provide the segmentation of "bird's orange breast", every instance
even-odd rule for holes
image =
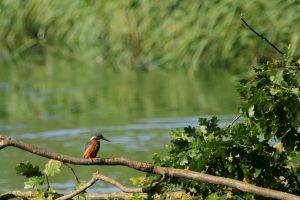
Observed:
[[[96,141],[97,140],[92,140],[87,148],[84,153],[84,158],[94,158],[96,157],[100,147],[100,142]]]

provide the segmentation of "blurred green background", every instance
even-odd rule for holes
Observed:
[[[106,157],[123,156],[142,161],[151,161],[151,156],[154,152],[163,153],[164,145],[169,142],[168,135],[170,129],[196,124],[198,116],[220,115],[222,124],[226,125],[238,112],[239,100],[234,88],[234,80],[252,76],[251,66],[272,58],[281,58],[276,51],[246,28],[240,20],[241,14],[256,30],[264,35],[284,51],[299,52],[300,12],[300,3],[296,0],[277,0],[269,1],[257,0],[249,1],[226,0],[196,1],[164,0],[125,0],[121,1],[109,0],[31,0],[1,0],[0,8],[0,133],[61,153],[81,157],[84,144],[88,142],[91,132],[101,129],[112,143],[103,144],[100,155]],[[13,149],[2,149],[0,153],[0,191],[22,188],[24,179],[15,174],[14,168],[17,163],[29,160],[43,167],[47,160]],[[107,175],[129,184],[128,178],[140,174],[126,169],[101,167]],[[69,191],[75,185],[71,175],[67,172],[53,180],[56,190]],[[100,167],[75,167],[82,179],[89,179],[90,174]],[[92,191],[107,191],[116,190],[100,184]]]

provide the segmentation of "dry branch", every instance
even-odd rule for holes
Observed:
[[[125,200],[132,199],[132,198],[134,194],[133,193],[115,192],[110,192],[106,193],[93,193],[85,194],[84,196],[80,196],[74,197],[71,199],[82,200]],[[7,200],[15,198],[30,199],[34,199],[34,191],[15,190],[17,191],[11,191],[4,194],[0,195],[0,200]],[[197,197],[189,196],[191,195],[181,192],[170,192],[168,193],[167,194],[167,199],[172,199],[176,200],[189,199],[193,200],[194,199],[198,199]],[[146,199],[148,198],[148,194],[146,193],[139,193],[139,196],[144,198]],[[157,199],[162,199],[161,196],[157,195],[153,198],[156,200]]]
[[[93,175],[92,179],[78,189],[72,192],[71,193],[58,198],[56,199],[59,200],[65,200],[70,199],[84,191],[88,188],[92,186],[93,184],[97,182],[97,178],[96,180]]]
[[[101,180],[109,183],[117,187],[121,190],[126,193],[142,193],[146,191],[142,188],[129,188],[123,185],[117,181],[101,174],[97,173],[94,176],[95,179],[97,180]]]
[[[10,146],[16,147],[40,156],[56,160],[67,163],[78,165],[117,165],[126,166],[140,171],[158,174],[162,175],[166,175],[169,177],[181,178],[214,184],[222,185],[237,189],[246,192],[251,193],[269,198],[289,200],[300,200],[300,196],[265,188],[260,187],[256,186],[240,181],[228,178],[220,177],[183,169],[178,169],[165,167],[155,166],[152,164],[135,161],[120,157],[121,158],[103,158],[85,159],[72,157],[52,152],[47,151],[21,141],[3,136],[0,135],[0,140],[3,139],[0,143],[0,149]]]
[[[145,189],[141,188],[130,188],[126,187],[117,181],[113,179],[98,173],[94,173],[92,177],[89,182],[85,184],[78,189],[74,191],[67,195],[65,195],[57,199],[58,200],[64,200],[72,198],[84,191],[100,180],[103,181],[110,183],[110,184],[114,185],[126,193],[143,193]]]
[[[114,200],[118,199],[120,200],[124,199],[129,199],[131,198],[133,194],[132,193],[114,192],[111,192],[107,193],[94,193],[86,194],[82,197],[76,197],[71,199],[82,200]],[[14,190],[16,191],[10,191],[3,194],[0,194],[0,200],[6,200],[18,198],[25,199],[34,199],[34,191],[18,190]],[[146,193],[142,193],[138,195],[143,197],[146,198],[147,198],[147,194]]]
[[[34,197],[34,193],[31,191],[16,190],[14,191],[10,191],[3,194],[0,194],[0,200],[5,200],[12,199],[17,197],[18,198],[26,199],[30,199]]]

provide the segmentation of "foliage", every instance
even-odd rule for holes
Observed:
[[[216,0],[206,1],[181,1],[177,0],[149,1],[128,0],[122,1],[83,1],[79,0],[25,1],[19,0],[13,1],[5,0],[0,2],[1,13],[0,24],[0,58],[2,63],[20,63],[27,68],[31,68],[31,62],[43,63],[62,57],[63,59],[74,60],[78,63],[82,63],[82,68],[92,71],[97,66],[125,71],[129,69],[143,70],[162,69],[184,69],[192,73],[202,68],[210,69],[214,67],[229,69],[233,72],[240,72],[259,55],[271,57],[275,54],[267,45],[259,40],[251,40],[252,34],[241,23],[239,19],[242,12],[258,31],[267,33],[267,37],[280,46],[289,42],[296,48],[299,41],[299,26],[295,26],[299,20],[299,4],[297,0],[286,1],[282,0],[266,1],[262,0],[248,1],[238,1],[232,0],[220,1]],[[89,70],[86,66],[92,66]]]
[[[16,167],[16,173],[20,175],[24,176],[28,178],[34,176],[42,176],[42,172],[40,171],[38,166],[36,166],[34,167],[31,163],[27,162],[25,163],[19,163]]]
[[[34,166],[29,162],[24,163],[20,163],[16,166],[16,170],[17,174],[19,174],[28,178],[24,183],[24,189],[34,189],[34,199],[40,200],[49,199],[55,199],[63,195],[59,193],[54,190],[50,185],[48,178],[49,176],[52,177],[60,173],[61,171],[61,167],[62,163],[61,162],[56,160],[51,159],[45,164],[45,168],[41,171],[38,166]],[[85,194],[86,192],[84,191],[76,196],[76,198],[85,198]],[[75,186],[75,189],[79,189],[82,185],[86,184],[85,182],[81,182]],[[45,179],[46,179],[48,186],[46,190],[43,190],[43,185],[45,181]]]
[[[58,161],[50,159],[46,165],[45,164],[44,174],[48,176],[54,176],[56,174],[60,173],[61,163],[62,162]]]
[[[44,177],[42,176],[32,176],[34,177],[30,177],[25,183],[24,181],[24,189],[32,189],[30,188],[36,189],[44,183]]]
[[[148,177],[141,177],[135,178],[137,177],[134,177],[130,178],[130,180],[131,181],[133,185],[140,187],[144,185],[150,184],[150,179],[149,181]]]
[[[143,200],[146,198],[141,197],[138,193],[134,193],[130,198],[132,200]]]
[[[48,180],[48,176],[53,176],[56,174],[60,173],[61,163],[62,162],[58,161],[50,159],[50,160],[46,163],[44,171],[40,171],[38,166],[34,166],[29,162],[23,163],[19,163],[16,167],[16,173],[24,176],[29,179],[28,180],[24,182],[24,189],[35,189],[34,198],[35,199],[42,199],[40,200],[46,199],[46,197],[49,199],[56,198],[60,196],[52,187],[50,187]],[[47,191],[43,191],[42,188],[45,178],[47,179],[48,185]]]
[[[182,130],[177,129],[171,132],[171,143],[166,147],[167,153],[166,157],[161,157],[157,154],[153,157],[155,164],[167,167],[183,168],[219,176],[228,177],[264,187],[296,194],[300,195],[300,169],[299,165],[300,145],[300,124],[299,67],[288,60],[284,62],[268,62],[261,66],[254,67],[255,77],[250,80],[241,80],[237,86],[242,101],[240,107],[240,111],[243,116],[243,122],[222,128],[218,127],[218,120],[215,116],[210,119],[200,118],[198,127],[187,127]],[[190,192],[208,199],[215,199],[216,195],[219,197],[229,196],[234,199],[241,197],[248,199],[254,199],[253,195],[245,194],[224,186],[214,185],[181,179],[168,178],[167,182],[160,185],[156,192],[166,192],[178,186],[182,187],[186,192]]]

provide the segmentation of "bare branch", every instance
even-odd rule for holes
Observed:
[[[0,142],[0,149],[5,148],[3,147],[11,146],[22,149],[29,152],[43,157],[52,159],[67,163],[79,165],[117,165],[126,166],[140,171],[158,174],[165,175],[169,177],[182,178],[203,182],[222,185],[237,189],[246,192],[251,193],[269,198],[281,199],[288,200],[300,200],[300,196],[265,188],[260,187],[256,186],[240,181],[228,178],[221,177],[183,169],[178,169],[165,167],[155,166],[152,164],[131,160],[122,157],[116,158],[101,158],[85,159],[72,157],[52,152],[47,151],[21,141],[3,136],[0,135],[0,139],[4,140]]]
[[[81,196],[74,197],[71,199],[82,200],[114,200],[116,199],[121,200],[132,199],[133,195],[133,193],[115,192],[110,192],[106,193],[92,193],[86,194],[86,195],[81,197]],[[31,191],[17,190],[15,191],[11,191],[4,194],[0,195],[0,200],[6,200],[15,198],[28,199],[34,199],[34,191]],[[180,191],[176,191],[178,192],[171,192],[167,193],[167,199],[198,199],[198,197],[194,197],[190,195]],[[139,196],[145,199],[147,199],[149,194],[145,193],[139,193]],[[161,199],[161,195],[156,195],[154,199]]]
[[[84,191],[88,188],[90,187],[97,182],[97,179],[93,176],[91,180],[82,186],[78,189],[68,194],[61,197],[57,198],[57,200],[63,200],[70,199]]]
[[[11,191],[1,194],[0,195],[0,200],[5,200],[12,199],[18,197],[24,199],[29,199],[34,197],[34,193],[31,191],[26,191],[18,190],[14,190],[16,191]]]
[[[86,195],[84,200],[117,200],[125,200],[132,199],[133,195],[132,193],[116,192],[112,192],[108,193],[91,193]],[[148,195],[145,193],[139,193],[139,196],[145,198],[143,199],[147,199]],[[84,198],[79,198],[82,199]],[[73,199],[75,199],[74,197]]]
[[[271,46],[279,53],[282,55],[285,55],[285,53],[280,50],[271,42],[265,37],[254,30],[245,20],[241,17],[242,22],[253,32],[259,37],[265,41]]]
[[[96,173],[95,175],[94,173],[94,178],[98,180],[104,181],[109,183],[115,186],[121,190],[122,191],[126,193],[141,193],[145,192],[143,188],[129,188],[123,185],[119,182],[113,179],[98,173]]]
[[[121,190],[126,193],[142,193],[144,192],[143,188],[130,188],[126,187],[117,181],[113,179],[98,173],[94,173],[93,176],[90,181],[82,186],[78,189],[74,191],[67,195],[61,197],[56,200],[64,200],[72,198],[84,191],[95,183],[100,180],[103,181],[107,182],[117,187]]]

